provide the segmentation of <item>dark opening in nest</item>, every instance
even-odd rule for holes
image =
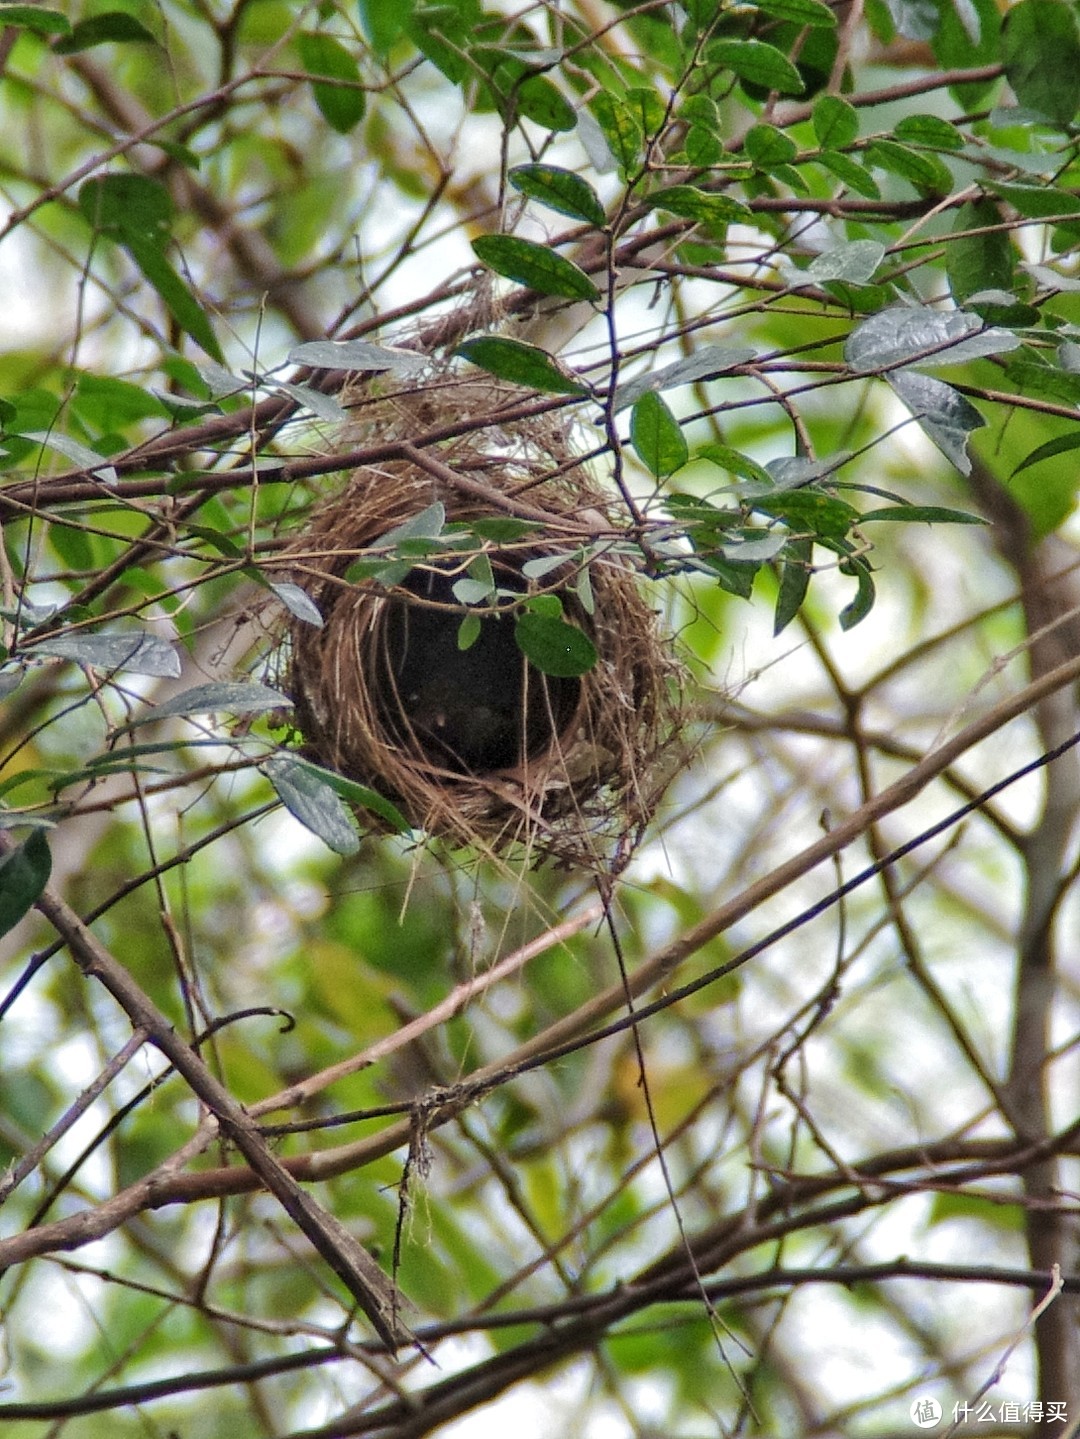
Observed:
[[[491,380],[466,379],[445,372],[425,381],[377,392],[367,381],[355,400],[357,414],[345,438],[351,445],[408,446],[409,455],[354,470],[337,494],[321,501],[291,543],[292,579],[306,590],[324,618],[320,629],[290,617],[284,684],[293,698],[305,754],[392,799],[415,827],[497,854],[519,845],[538,858],[546,854],[592,866],[606,864],[613,847],[627,847],[650,816],[673,766],[660,760],[678,735],[679,673],[630,563],[617,546],[621,532],[607,495],[575,456],[565,421],[556,413],[502,419],[529,398],[528,392]],[[541,589],[560,598],[564,619],[587,636],[597,662],[581,674],[542,673],[518,648],[520,607]],[[379,568],[384,538],[437,502],[445,511],[447,544],[394,549],[395,569]],[[454,588],[477,561],[490,566],[495,588],[480,604],[463,604]],[[534,516],[525,534],[511,541],[490,539],[490,521],[516,509]],[[370,573],[351,583],[345,575],[359,558],[371,564]],[[474,633],[471,644],[459,649],[463,620]]]
[[[518,768],[549,751],[560,737],[565,738],[581,697],[577,678],[544,675],[526,660],[515,639],[511,601],[500,606],[504,613],[483,616],[475,640],[466,649],[460,647],[461,609],[452,592],[452,572],[433,567],[412,572],[402,583],[403,592],[388,599],[380,614],[369,664],[369,680],[380,725],[418,758],[462,775],[479,775]],[[499,586],[524,595],[526,587],[517,572],[500,565]]]

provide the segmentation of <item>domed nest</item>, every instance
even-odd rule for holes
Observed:
[[[344,442],[391,458],[355,469],[337,493],[317,504],[289,546],[290,578],[307,592],[324,618],[320,629],[290,615],[284,680],[308,757],[391,798],[415,828],[502,855],[515,849],[598,868],[630,848],[652,813],[671,770],[660,758],[678,735],[679,673],[619,542],[611,501],[579,460],[560,412],[539,413],[532,393],[491,379],[464,378],[447,371],[394,388],[368,379],[344,397],[352,412]]]

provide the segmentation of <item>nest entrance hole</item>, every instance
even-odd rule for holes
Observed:
[[[379,613],[370,684],[380,725],[395,742],[423,761],[458,774],[475,776],[517,769],[549,752],[557,741],[565,743],[581,702],[579,679],[545,675],[528,662],[517,645],[510,600],[504,614],[485,612],[476,638],[466,650],[459,647],[459,634],[465,613],[453,594],[454,575],[436,567],[414,570],[400,585],[401,592],[386,599]],[[496,570],[499,588],[525,593],[520,574],[501,566]]]

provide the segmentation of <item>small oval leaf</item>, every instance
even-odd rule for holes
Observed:
[[[544,350],[528,343],[495,336],[485,336],[464,342],[453,353],[502,379],[542,392],[570,395],[583,395],[588,393],[587,387],[565,370]]]
[[[286,582],[268,582],[272,591],[293,616],[317,628],[323,628],[323,617],[316,604],[307,593],[298,585]]]
[[[520,650],[541,673],[557,677],[573,678],[585,674],[593,668],[597,660],[597,652],[591,640],[582,630],[558,618],[528,610],[519,617],[515,629],[515,639]]]
[[[654,391],[648,391],[635,403],[631,413],[630,438],[635,451],[648,470],[658,478],[666,476],[681,468],[688,461],[688,446],[677,420],[661,396]]]
[[[340,133],[347,134],[363,119],[366,107],[366,95],[361,83],[360,71],[355,58],[339,41],[328,35],[320,33],[302,33],[297,37],[302,64],[309,75],[340,83],[320,83],[319,79],[312,80],[312,95],[320,112],[331,127]]]
[[[553,165],[535,163],[516,166],[508,172],[508,180],[519,192],[540,202],[556,212],[601,228],[607,222],[603,205],[590,184],[577,174]]]
[[[599,298],[600,292],[589,277],[574,263],[548,247],[510,235],[491,235],[480,237],[471,245],[478,258],[498,274],[545,294],[564,298],[594,300]]]

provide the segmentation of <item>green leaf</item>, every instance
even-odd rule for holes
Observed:
[[[746,205],[725,194],[716,194],[704,191],[688,185],[678,184],[655,192],[648,196],[645,203],[651,208],[662,208],[680,217],[690,219],[720,229],[731,223],[752,220],[752,213]]]
[[[168,192],[159,182],[143,175],[112,172],[84,182],[78,193],[78,204],[84,215],[95,229],[121,241],[133,234],[161,243],[167,242],[174,208]]]
[[[856,240],[838,246],[815,257],[806,270],[806,278],[816,283],[840,280],[850,284],[865,285],[871,281],[886,253],[885,246],[874,240]]]
[[[537,200],[556,212],[598,227],[605,226],[606,216],[602,203],[591,185],[575,173],[553,165],[535,163],[516,166],[508,172],[508,180],[520,193]]]
[[[970,473],[971,462],[967,452],[967,442],[969,433],[985,424],[983,417],[963,395],[938,379],[912,370],[899,370],[888,376],[889,384],[909,408],[922,429],[960,472],[966,475]]]
[[[775,90],[785,94],[803,94],[805,87],[797,69],[782,51],[767,43],[755,40],[724,40],[710,42],[707,51],[709,61],[723,66],[744,80],[769,90]]]
[[[894,134],[904,143],[956,151],[963,149],[965,142],[963,134],[952,123],[932,114],[917,114],[903,117],[895,127]]]
[[[104,484],[114,485],[119,481],[115,468],[103,460],[98,453],[66,436],[50,430],[50,431],[25,431],[22,437],[48,448],[55,450]]]
[[[552,131],[565,133],[574,129],[577,119],[575,111],[556,85],[545,76],[532,74],[516,82],[511,93],[515,115],[527,119]]]
[[[731,447],[715,442],[709,442],[699,448],[695,453],[694,458],[707,460],[736,475],[768,488],[772,487],[774,482],[769,472],[763,468],[759,462]]]
[[[453,353],[502,379],[542,392],[570,395],[582,395],[588,393],[587,387],[565,370],[548,354],[538,347],[524,342],[493,336],[485,336],[464,342]]]
[[[946,270],[954,299],[961,304],[974,294],[991,289],[1012,291],[1016,257],[1007,232],[1002,227],[1002,215],[993,200],[982,199],[977,202],[964,204],[957,213],[953,228],[958,231],[982,230],[977,234],[962,234],[949,242],[946,252]]]
[[[644,143],[644,137],[641,124],[629,106],[606,90],[601,90],[589,103],[590,112],[598,124],[612,156],[624,175],[631,171],[640,158]]]
[[[51,872],[52,860],[47,838],[43,829],[35,828],[28,838],[0,859],[0,937],[9,932],[35,904],[47,885]]]
[[[571,557],[564,553],[557,553],[539,556],[522,563],[521,572],[525,578],[537,580],[541,579],[561,568],[566,566]]]
[[[72,27],[68,19],[60,13],[33,5],[5,4],[0,15],[3,27],[23,28],[41,35],[70,35]]]
[[[833,174],[847,187],[865,198],[878,199],[882,196],[875,178],[862,165],[847,155],[837,151],[822,151],[817,158],[819,164]]]
[[[947,194],[953,187],[953,177],[947,166],[935,155],[915,150],[891,140],[875,139],[867,145],[864,152],[867,163],[903,178],[922,192],[933,194]]]
[[[598,300],[601,294],[589,277],[577,265],[549,247],[510,235],[480,236],[471,247],[482,262],[497,273],[544,294],[582,300]]]
[[[159,677],[178,678],[181,672],[180,659],[174,646],[151,633],[98,634],[76,633],[43,640],[27,648],[25,652],[30,657],[60,658],[107,672],[121,671]]]
[[[845,358],[853,370],[860,373],[906,365],[950,365],[1016,349],[1022,341],[1010,331],[985,325],[978,317],[959,311],[941,311],[919,306],[893,306],[867,317],[849,336],[844,349]]]
[[[874,520],[899,522],[952,523],[975,525],[984,525],[988,523],[983,517],[966,512],[945,507],[908,505],[907,504],[883,507],[863,513],[859,519],[860,524]]]
[[[360,837],[352,814],[335,790],[315,768],[297,759],[285,756],[275,756],[265,762],[261,767],[283,804],[297,820],[332,850],[341,855],[351,855],[359,850]]]
[[[841,150],[854,142],[859,134],[858,112],[849,102],[837,95],[827,94],[816,99],[812,112],[812,122],[816,138],[823,149]]]
[[[986,187],[1002,198],[1026,218],[1051,219],[1061,222],[1071,220],[1080,228],[1080,198],[1070,191],[1060,190],[1047,185],[1019,184],[986,180]]]
[[[753,162],[756,168],[767,171],[776,166],[790,164],[798,154],[798,148],[794,141],[784,132],[769,124],[756,124],[748,131],[744,139],[744,147],[747,155]]]
[[[941,68],[968,70],[997,62],[1001,59],[1001,9],[996,0],[964,0],[957,4],[934,4],[931,24],[935,31],[929,36],[934,54]],[[997,76],[992,76],[987,79],[957,83],[950,88],[950,93],[962,110],[978,109],[997,87]]]
[[[86,181],[78,191],[78,202],[81,210],[95,230],[122,245],[162,299],[178,325],[215,359],[223,364],[223,355],[204,312],[181,278],[167,260],[165,252],[171,242],[170,227],[173,214],[172,201],[163,185],[145,176],[130,174],[109,174]]]
[[[314,79],[311,89],[317,108],[332,128],[342,134],[348,134],[363,119],[366,108],[366,94],[362,87],[359,68],[353,55],[337,40],[327,34],[306,32],[299,35],[297,40],[303,66],[308,74],[342,82],[337,84],[326,84]]]
[[[378,345],[359,340],[349,341],[320,340],[301,343],[290,350],[287,358],[290,362],[317,368],[378,372],[390,371],[402,375],[413,374],[424,367],[425,361],[422,357],[408,350]]]
[[[157,291],[178,325],[210,355],[220,361],[225,359],[204,311],[187,286],[165,257],[163,250],[139,237],[132,235],[125,240],[126,248],[149,282]]]
[[[122,11],[109,11],[77,22],[68,34],[54,45],[56,52],[62,54],[76,53],[104,43],[157,43],[155,36],[140,23],[134,16]],[[6,17],[0,11],[0,20],[6,21]]]
[[[788,20],[800,26],[827,28],[837,28],[837,18],[830,6],[819,0],[755,0],[755,8],[766,13]]]
[[[874,582],[869,567],[863,559],[851,559],[840,564],[841,572],[855,576],[857,583],[857,592],[855,598],[839,613],[839,622],[842,629],[847,631],[853,628],[870,613],[876,598]]]
[[[1013,477],[1033,465],[1080,447],[1080,432],[1072,432],[1041,444],[1027,455],[1012,471]]]
[[[516,623],[515,634],[516,643],[523,654],[542,673],[556,677],[577,677],[590,671],[597,662],[597,652],[591,640],[581,629],[558,618],[529,610],[521,614]]]
[[[474,605],[487,602],[492,598],[494,591],[493,585],[473,578],[469,576],[462,576],[453,583],[451,587],[455,599],[462,605]]]
[[[369,810],[380,817],[398,833],[407,833],[412,827],[395,804],[371,788],[305,759],[288,755],[288,761],[306,771],[311,778],[329,789],[350,805]]]
[[[446,511],[442,502],[437,501],[380,536],[377,542],[379,548],[387,547],[392,548],[406,540],[417,539],[436,539],[441,535],[446,521]]]
[[[471,648],[480,636],[482,628],[482,621],[479,615],[475,613],[466,615],[461,622],[457,634],[457,650],[464,652]]]
[[[220,712],[239,714],[255,713],[278,708],[292,708],[292,700],[281,692],[257,682],[213,682],[196,686],[175,695],[154,708],[128,722],[125,728],[131,728],[166,718]]]
[[[1020,0],[1008,9],[1002,25],[1002,55],[1006,77],[1020,103],[1062,126],[1070,124],[1080,106],[1080,42],[1073,8],[1059,0]]]
[[[687,442],[673,413],[659,394],[649,390],[635,403],[631,414],[630,431],[631,442],[640,460],[653,475],[659,478],[671,474],[686,464],[689,456]]]
[[[703,345],[687,356],[659,369],[634,378],[617,387],[614,409],[619,410],[633,404],[648,391],[661,391],[715,377],[754,360],[757,351],[749,347]]]
[[[779,635],[795,617],[802,605],[809,587],[813,542],[808,539],[792,540],[785,550],[774,614],[774,636]]]
[[[413,10],[412,0],[357,0],[361,26],[374,51],[381,56],[385,55],[404,31]]]
[[[323,627],[323,618],[317,606],[305,590],[293,583],[264,580],[268,587],[293,616],[317,628]]]

